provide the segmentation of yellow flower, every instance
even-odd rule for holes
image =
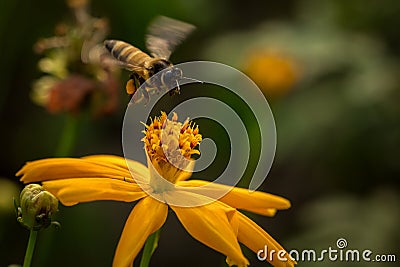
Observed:
[[[300,71],[294,59],[276,52],[264,51],[259,51],[254,51],[254,52],[247,57],[247,62],[244,63],[244,71],[268,96],[280,96],[285,94],[294,87],[300,78]]]
[[[256,253],[267,245],[270,250],[284,250],[273,238],[254,222],[236,209],[240,209],[272,217],[277,210],[290,208],[289,201],[281,197],[262,192],[250,192],[246,189],[232,187],[200,180],[188,180],[194,165],[190,155],[200,154],[196,147],[202,139],[198,127],[186,120],[183,124],[178,122],[176,114],[170,121],[164,112],[161,117],[156,118],[146,127],[144,141],[149,168],[138,162],[111,155],[96,155],[79,158],[53,158],[28,162],[17,174],[24,183],[39,181],[66,206],[71,206],[79,203],[100,200],[112,200],[130,202],[139,200],[131,212],[127,220],[114,256],[113,266],[118,267],[132,266],[134,259],[140,251],[149,235],[161,228],[167,217],[169,207],[173,210],[184,227],[194,238],[215,250],[227,256],[228,265],[248,266],[249,262],[242,253],[239,242],[248,247]],[[270,262],[275,266],[292,266],[296,263],[290,259],[281,261],[274,257]],[[214,198],[222,192],[227,192],[221,199]]]

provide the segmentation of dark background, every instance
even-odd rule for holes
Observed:
[[[189,22],[197,26],[197,30],[173,54],[171,61],[210,60],[227,64],[246,72],[261,88],[269,101],[276,120],[278,141],[275,161],[266,181],[260,189],[291,199],[291,210],[280,212],[273,218],[249,215],[273,236],[287,249],[326,249],[330,246],[335,248],[337,238],[346,238],[351,249],[371,249],[375,253],[398,254],[400,213],[398,204],[400,197],[399,187],[400,109],[399,48],[400,2],[391,0],[373,2],[336,0],[325,3],[316,0],[282,1],[154,1],[92,1],[91,14],[98,17],[108,17],[111,29],[108,38],[122,39],[144,49],[144,37],[149,20],[160,14]],[[16,222],[12,205],[12,196],[17,196],[22,186],[14,174],[27,161],[54,156],[68,116],[64,114],[51,114],[31,101],[32,82],[44,75],[37,67],[38,60],[44,56],[33,53],[32,47],[39,38],[53,36],[55,24],[61,21],[73,21],[73,15],[63,1],[19,1],[2,1],[0,11],[0,126],[0,206],[0,266],[22,263],[29,233]],[[96,203],[87,203],[72,207],[61,207],[56,219],[62,223],[62,230],[48,229],[40,233],[33,266],[110,266],[117,242],[132,204],[101,201]],[[129,100],[123,88],[129,73],[124,71],[121,76],[120,108],[108,117],[94,118],[87,112],[82,112],[79,118],[75,142],[69,156],[77,157],[92,154],[121,154],[121,130],[124,111]],[[204,246],[188,235],[172,213],[162,231],[159,247],[153,257],[151,266],[224,266],[224,256]],[[209,180],[222,169],[229,146],[217,127],[198,121],[203,134],[223,145],[217,157],[222,163],[205,174]],[[252,64],[265,69],[265,77],[282,72],[284,77],[275,83],[254,74],[248,66]],[[322,263],[306,262],[299,266],[364,266],[365,263],[327,262]],[[257,260],[255,254],[245,250],[252,266],[266,266]],[[368,266],[395,266],[389,263],[369,263]],[[244,114],[245,120],[251,121],[252,117]],[[185,99],[185,90],[178,99]],[[222,92],[218,97],[222,99],[227,96]]]

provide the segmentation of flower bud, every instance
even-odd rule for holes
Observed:
[[[22,191],[20,195],[20,206],[18,209],[18,216],[17,220],[22,224],[29,229],[38,230],[49,227],[48,226],[52,223],[51,219],[51,215],[57,211],[58,211],[58,199],[49,192],[44,189],[41,185],[37,184],[28,184]]]

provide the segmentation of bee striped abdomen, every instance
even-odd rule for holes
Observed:
[[[105,46],[111,54],[113,57],[122,62],[131,63],[135,65],[142,66],[143,66],[145,62],[152,58],[151,57],[137,48],[125,42],[116,40],[106,40],[105,42]]]

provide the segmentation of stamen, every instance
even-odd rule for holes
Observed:
[[[185,173],[185,179],[189,177],[188,172],[187,165],[193,165],[193,159],[190,157],[194,154],[201,154],[195,147],[199,144],[203,137],[199,133],[198,126],[186,119],[183,124],[178,121],[178,116],[175,112],[170,120],[168,119],[166,113],[162,112],[160,117],[156,117],[152,119],[150,124],[146,126],[144,132],[145,136],[142,140],[145,145],[149,160],[160,175],[164,178],[171,182],[182,180],[182,174]]]

